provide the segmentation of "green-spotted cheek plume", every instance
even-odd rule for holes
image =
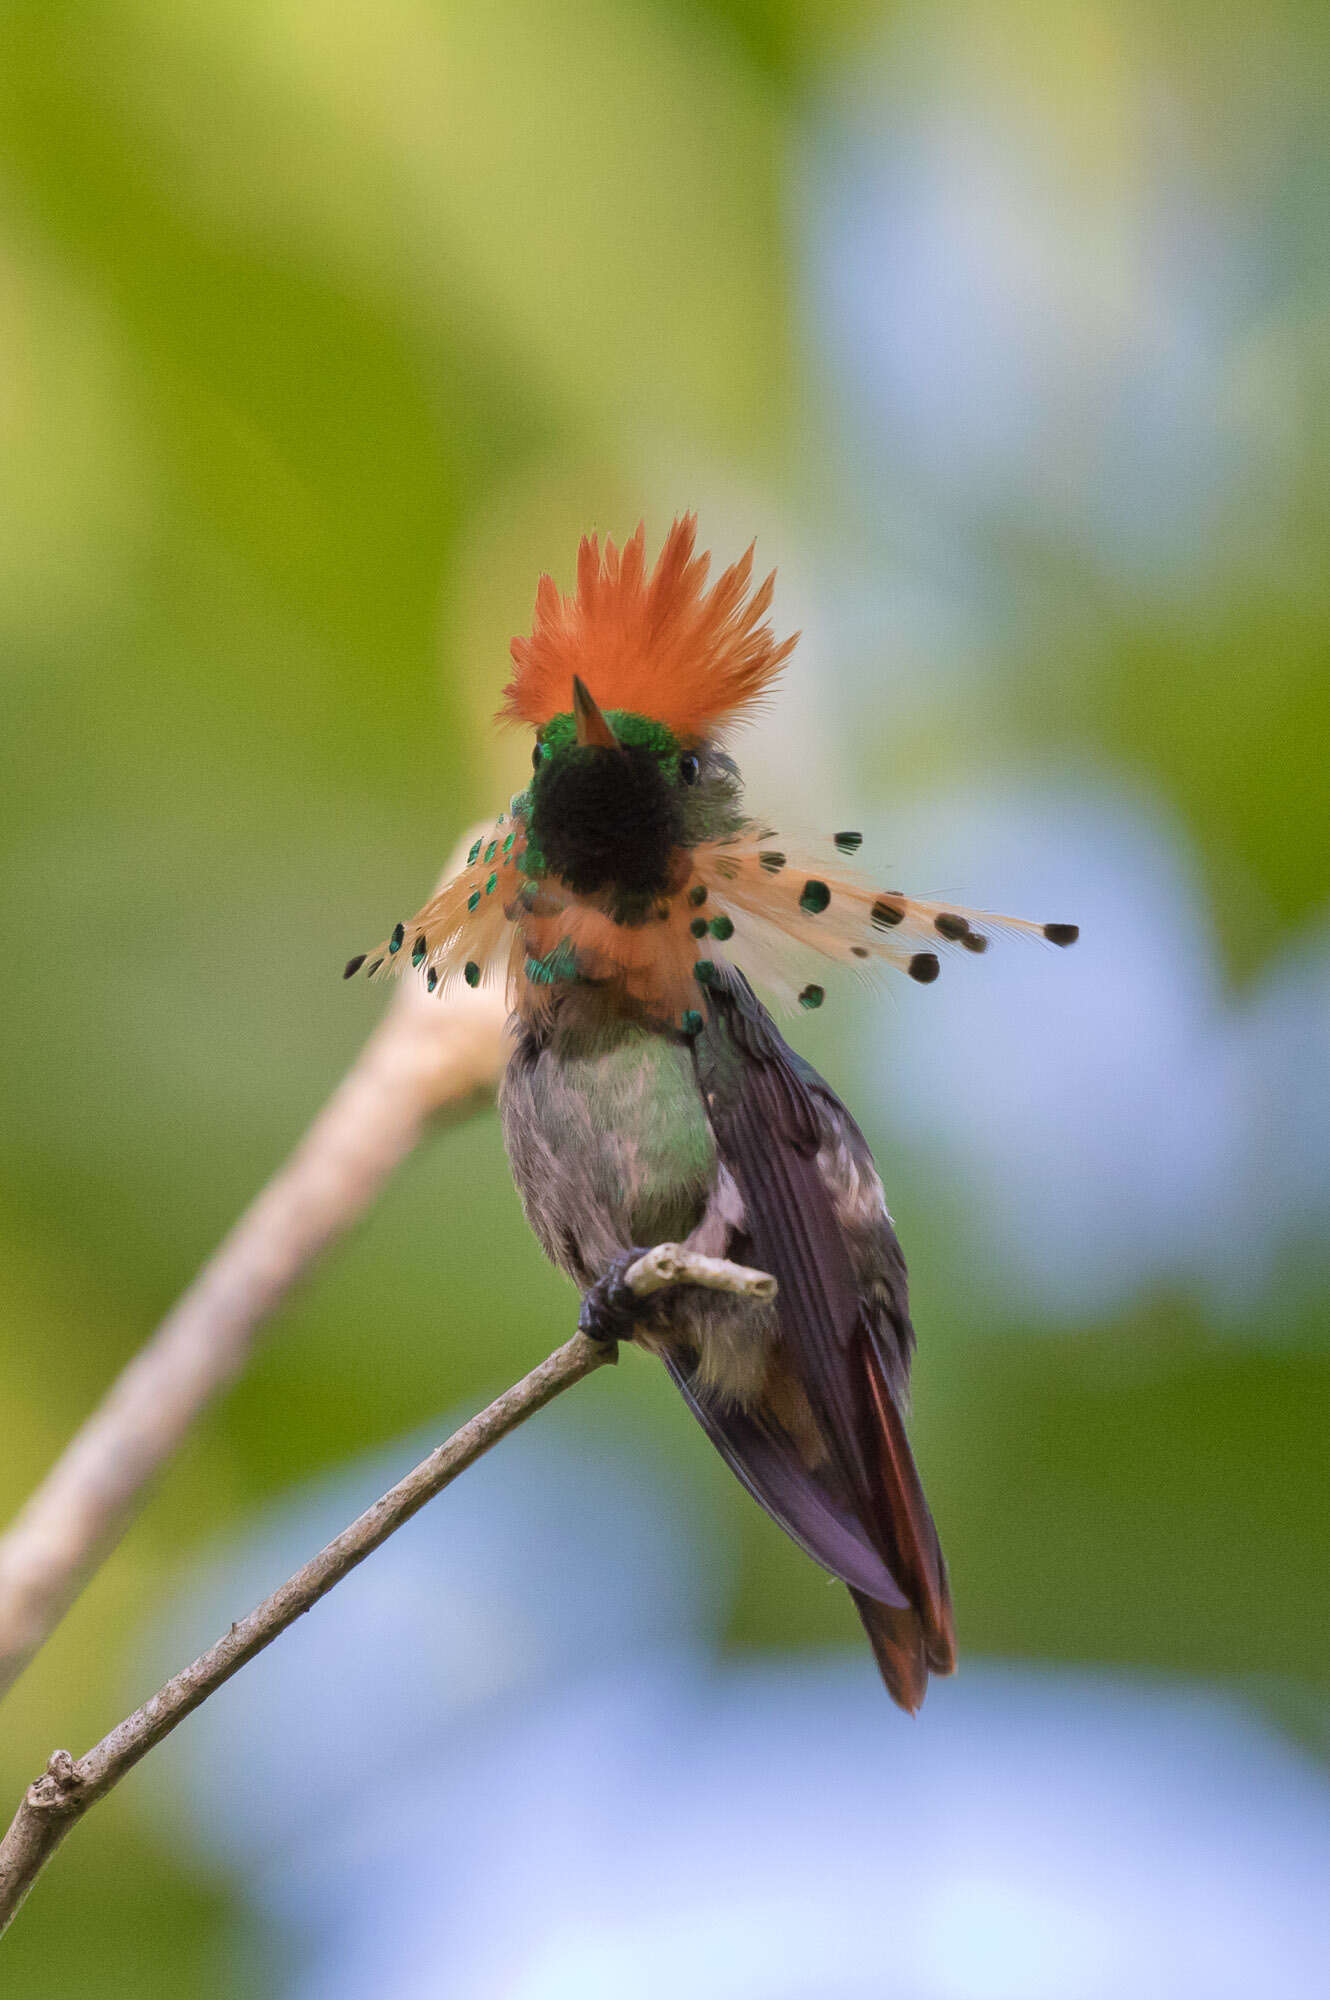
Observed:
[[[770,688],[796,642],[776,640],[767,622],[775,578],[752,589],[752,550],[711,584],[690,515],[675,523],[653,568],[646,567],[642,528],[623,546],[583,541],[572,595],[541,578],[531,635],[516,640],[502,716],[534,730],[531,781],[470,848],[466,867],[412,917],[345,968],[376,978],[410,968],[432,993],[502,979],[519,1027],[500,1098],[507,1147],[528,1216],[546,1251],[583,1289],[583,1325],[597,1337],[631,1337],[662,1357],[695,1415],[749,1491],[802,1547],[849,1586],[889,1691],[908,1709],[921,1701],[929,1673],[950,1670],[955,1645],[946,1569],[904,1432],[903,1414],[912,1341],[904,1266],[871,1154],[844,1106],[781,1038],[745,975],[789,1006],[820,1008],[828,963],[865,970],[888,964],[927,986],[947,956],[979,956],[1001,932],[1025,932],[1066,947],[1076,926],[998,917],[885,889],[857,869],[861,834],[843,830],[808,848],[747,810],[725,734]],[[646,1308],[624,1296],[621,1271],[644,1246],[675,1240],[771,1270],[780,1288],[774,1307],[681,1289]]]

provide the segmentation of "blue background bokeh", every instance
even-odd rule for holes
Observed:
[[[1004,944],[927,988],[839,989],[792,1033],[854,1105],[876,1148],[910,1263],[920,1340],[914,1433],[957,1587],[963,1668],[910,1725],[880,1697],[848,1603],[731,1485],[658,1369],[629,1354],[471,1474],[94,1814],[63,1852],[5,1945],[23,1995],[663,1995],[956,2000],[1325,1991],[1330,1742],[1325,1419],[1330,1400],[1330,827],[1323,767],[1330,724],[1327,24],[1315,7],[753,0],[203,0],[14,1],[0,26],[0,615],[6,688],[3,909],[10,940],[0,1162],[0,1503],[14,1507],[326,1097],[376,1017],[374,993],[340,986],[340,962],[423,894],[460,831],[520,780],[526,752],[489,722],[541,568],[568,582],[577,537],[698,509],[706,543],[778,567],[777,625],[804,631],[781,697],[739,745],[754,804],[815,829],[862,825],[868,865],[916,891],[1083,925],[1074,954]],[[574,1300],[526,1234],[490,1116],[432,1143],[296,1300],[7,1705],[0,1777],[14,1799],[57,1741],[82,1749],[442,1430],[566,1334]]]

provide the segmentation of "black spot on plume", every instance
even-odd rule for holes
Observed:
[[[592,894],[612,887],[629,896],[656,897],[668,887],[670,854],[681,836],[681,815],[677,795],[667,780],[656,757],[644,747],[626,746],[616,750],[584,745],[546,762],[533,787],[532,833],[549,869],[579,894]]]

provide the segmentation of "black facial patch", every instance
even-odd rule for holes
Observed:
[[[682,835],[678,798],[652,751],[632,745],[616,749],[580,745],[546,762],[532,786],[532,835],[549,869],[578,894],[593,894],[612,887],[629,896],[657,897],[668,888],[670,854]]]

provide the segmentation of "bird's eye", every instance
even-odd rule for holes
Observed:
[[[697,782],[700,771],[700,762],[697,754],[691,753],[686,753],[680,758],[679,767],[679,773],[680,781],[686,785],[692,785]]]
[[[533,749],[532,758],[533,769],[538,770],[541,764],[543,756],[543,747],[538,741]]]

